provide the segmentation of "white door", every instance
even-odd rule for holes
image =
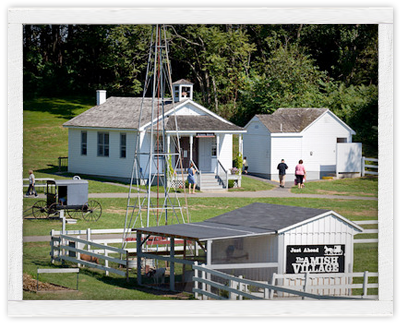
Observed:
[[[207,172],[211,171],[212,148],[212,138],[199,138],[199,164],[198,168],[203,172]]]

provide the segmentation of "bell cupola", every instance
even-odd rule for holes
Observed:
[[[182,80],[177,81],[172,84],[173,86],[173,98],[174,102],[179,102],[184,100],[189,99],[193,100],[193,83],[184,79],[180,79]]]

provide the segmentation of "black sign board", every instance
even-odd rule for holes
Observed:
[[[287,255],[286,264],[286,273],[290,274],[303,273],[344,273],[345,269],[345,245],[334,244],[336,245],[288,245],[286,251]]]

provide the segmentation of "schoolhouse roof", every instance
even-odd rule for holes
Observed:
[[[67,127],[80,127],[130,129],[138,129],[139,123],[140,108],[143,100],[143,107],[141,119],[141,126],[151,121],[152,98],[130,97],[110,97],[103,104],[95,106],[66,122],[63,125]],[[175,106],[171,100],[164,103],[164,111],[167,112]]]
[[[110,97],[102,104],[93,107],[63,124],[66,127],[100,128],[121,129],[130,129],[137,130],[139,126],[140,108],[143,107],[140,123],[140,127],[150,124],[152,117],[152,98]],[[166,118],[166,130],[195,131],[228,131],[245,132],[245,130],[222,118],[211,112],[204,115],[177,115],[175,120],[174,109],[189,102],[198,106],[198,105],[188,99],[174,104],[172,100],[164,100],[164,115]],[[158,116],[162,114],[161,103],[156,100],[154,104],[155,111],[153,117],[154,121]],[[179,125],[176,129],[176,121]],[[204,112],[208,111],[203,108]]]
[[[206,115],[177,115],[176,118],[173,116],[169,117],[168,121],[166,125],[166,130],[190,131],[194,131],[198,130],[205,131],[243,131],[244,129],[224,120],[218,119],[212,116]],[[177,122],[178,128],[175,127]]]

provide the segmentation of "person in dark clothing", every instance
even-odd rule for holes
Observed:
[[[284,188],[285,183],[285,179],[286,171],[288,168],[287,164],[285,162],[283,158],[281,161],[282,162],[278,164],[277,168],[279,171],[280,188]]]

